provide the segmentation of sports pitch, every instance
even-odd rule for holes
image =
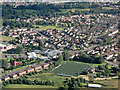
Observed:
[[[52,72],[52,73],[59,74],[67,75],[78,76],[79,74],[77,73],[80,73],[85,70],[86,67],[86,69],[90,67],[88,66],[90,65],[84,64],[73,62],[67,62],[65,63],[64,63],[59,67],[53,71]]]

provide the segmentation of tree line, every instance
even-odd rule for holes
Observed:
[[[8,81],[3,81],[3,86],[5,86],[9,84],[21,84],[34,85],[45,85],[54,86],[54,82],[52,81],[47,81],[35,80],[31,81],[33,80],[28,80],[24,77],[22,78],[15,79],[11,79]]]
[[[13,5],[5,4],[7,5],[3,4],[2,7],[2,12],[3,22],[7,19],[12,19],[25,17],[27,18],[36,17],[36,16],[40,17],[42,16],[51,18],[50,17],[60,16],[62,15],[69,16],[69,14],[74,15],[79,14],[83,14],[98,13],[109,13],[114,14],[118,13],[118,10],[108,10],[102,9],[102,6],[97,3],[91,3],[91,4],[88,2],[78,2],[74,3],[70,3],[56,4],[50,4],[42,3],[31,5],[30,4],[25,6],[19,5],[21,6],[17,6],[15,9]],[[74,12],[71,11],[67,12],[66,13],[61,11],[61,9],[90,9],[90,11],[87,11],[77,10]]]
[[[100,64],[104,62],[104,60],[103,56],[99,55],[101,56],[93,56],[95,55],[91,56],[90,56],[85,53],[79,53],[79,55],[74,57],[73,60],[74,61],[78,61],[87,63],[91,63]]]

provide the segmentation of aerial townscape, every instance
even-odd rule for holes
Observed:
[[[75,2],[65,0],[64,2],[58,0],[56,1],[52,0],[52,2],[41,0],[41,2],[9,2],[6,0],[6,2],[2,2],[0,9],[2,13],[0,20],[2,19],[2,25],[0,29],[0,74],[0,88],[6,89],[7,88],[45,88],[49,89],[52,88],[60,90],[65,88],[69,89],[74,88],[79,88],[77,89],[84,88],[118,88],[119,84],[120,60],[120,15],[120,2],[116,1],[106,2],[83,2],[73,1]]]

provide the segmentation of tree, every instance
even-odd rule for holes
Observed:
[[[83,75],[87,75],[88,74],[88,70],[87,72],[86,70],[82,72]]]
[[[59,55],[58,58],[58,59],[61,63],[63,60],[63,55]]]
[[[120,22],[118,23],[118,29],[120,29]],[[120,20],[119,20],[120,21]]]
[[[64,61],[66,61],[70,59],[70,53],[66,51],[64,52],[63,53],[63,57]]]
[[[103,42],[107,44],[107,45],[111,43],[112,39],[110,36],[109,38],[105,38],[105,42]]]
[[[94,81],[94,77],[91,75],[89,75],[89,81],[92,82]]]
[[[104,43],[102,39],[99,43],[102,44]]]
[[[110,70],[108,69],[106,69],[104,70],[106,74],[110,74]]]
[[[8,69],[8,61],[6,59],[2,59],[2,68],[7,69]]]
[[[100,73],[99,72],[95,75],[98,77],[100,77]]]
[[[103,56],[99,56],[98,59],[98,63],[100,64],[104,62],[104,60]]]
[[[115,75],[118,76],[119,76],[119,71],[116,71]]]
[[[64,85],[65,88],[69,88],[69,87],[66,82]]]
[[[12,79],[9,80],[10,84],[14,84],[14,80]]]
[[[32,72],[30,72],[29,75],[32,76]]]
[[[73,88],[78,88],[79,87],[77,81],[75,81],[73,85]]]
[[[12,59],[10,59],[10,63],[13,65],[14,60]]]
[[[27,65],[27,62],[26,61],[22,61],[22,65],[25,66]]]
[[[6,86],[6,82],[4,80],[3,85]]]
[[[106,63],[105,68],[106,69],[108,69],[108,65]]]
[[[19,54],[22,52],[23,48],[22,46],[18,46],[16,49],[16,53]]]
[[[98,69],[101,70],[105,69],[100,65],[98,65]]]

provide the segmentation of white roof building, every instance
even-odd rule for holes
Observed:
[[[37,58],[37,56],[35,52],[30,52],[32,53],[27,53],[29,59],[30,58]]]
[[[99,84],[88,84],[88,87],[95,88],[101,88],[101,85]]]

